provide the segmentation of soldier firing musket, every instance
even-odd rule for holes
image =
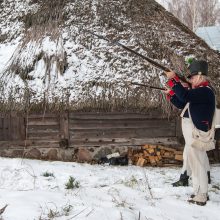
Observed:
[[[210,177],[210,172],[209,161],[206,152],[207,151],[215,147],[213,138],[214,138],[213,132],[215,125],[215,117],[216,111],[215,94],[206,77],[208,73],[208,63],[203,60],[191,60],[189,67],[190,75],[188,76],[188,80],[174,72],[169,68],[164,66],[128,47],[116,41],[112,41],[93,32],[84,30],[86,32],[110,43],[118,46],[130,52],[135,54],[148,62],[152,66],[157,69],[162,70],[168,79],[166,88],[161,88],[141,83],[131,82],[132,85],[136,85],[164,91],[171,103],[178,108],[183,110],[181,115],[182,119],[182,129],[185,142],[183,157],[183,172],[180,177],[180,180],[174,183],[173,186],[178,186],[184,183],[183,185],[187,186],[189,175],[192,175],[194,192],[188,202],[204,206],[209,198],[207,193],[208,191],[208,176]],[[191,89],[188,85],[187,89],[183,84],[187,82],[193,87]],[[210,135],[211,139],[206,140]],[[182,181],[184,177],[187,180]]]

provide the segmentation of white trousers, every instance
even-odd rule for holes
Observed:
[[[183,155],[183,165],[182,172],[187,171],[187,174],[192,176],[193,188],[195,194],[203,193],[207,193],[208,191],[208,180],[207,171],[210,170],[209,161],[206,151],[201,151],[192,147],[191,145],[193,141],[192,134],[193,124],[190,118],[182,118],[182,128],[183,134],[185,141],[185,145]]]

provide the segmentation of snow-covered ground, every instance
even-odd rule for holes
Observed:
[[[78,219],[101,220],[188,220],[216,220],[220,219],[219,211],[220,205],[220,165],[213,165],[211,171],[212,183],[209,187],[209,191],[210,201],[203,207],[187,203],[187,199],[192,192],[192,187],[186,187],[172,188],[171,183],[178,178],[179,174],[180,168],[152,168],[148,167],[144,168],[133,166],[119,167],[58,162],[50,162],[34,160],[10,159],[0,158],[0,209],[6,204],[9,204],[2,216],[3,220],[38,220],[55,219],[59,220]],[[79,188],[76,188],[67,190],[65,185],[71,176],[79,183]],[[47,177],[43,176],[46,172],[54,175]]]

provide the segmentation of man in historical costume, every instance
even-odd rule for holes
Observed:
[[[207,132],[211,129],[215,108],[215,95],[206,77],[208,73],[208,63],[203,60],[194,60],[189,67],[190,72],[189,81],[191,85],[192,89],[185,89],[181,83],[179,77],[173,72],[165,72],[169,80],[167,84],[169,87],[166,91],[166,93],[172,103],[177,107],[184,110],[181,115],[182,117],[182,127],[183,135],[185,140],[184,157],[184,161],[182,173],[180,177],[181,182],[174,183],[174,186],[181,185],[188,185],[189,176],[191,173],[192,178],[194,193],[189,200],[189,202],[198,204],[199,205],[205,205],[207,200],[208,186],[208,177],[207,173],[209,170],[209,162],[206,151],[199,150],[193,147],[192,144],[194,140],[192,134],[194,126],[199,130],[203,132]]]

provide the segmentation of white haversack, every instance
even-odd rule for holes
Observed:
[[[216,108],[215,115],[215,126],[216,130],[218,128],[220,128],[220,109]]]

